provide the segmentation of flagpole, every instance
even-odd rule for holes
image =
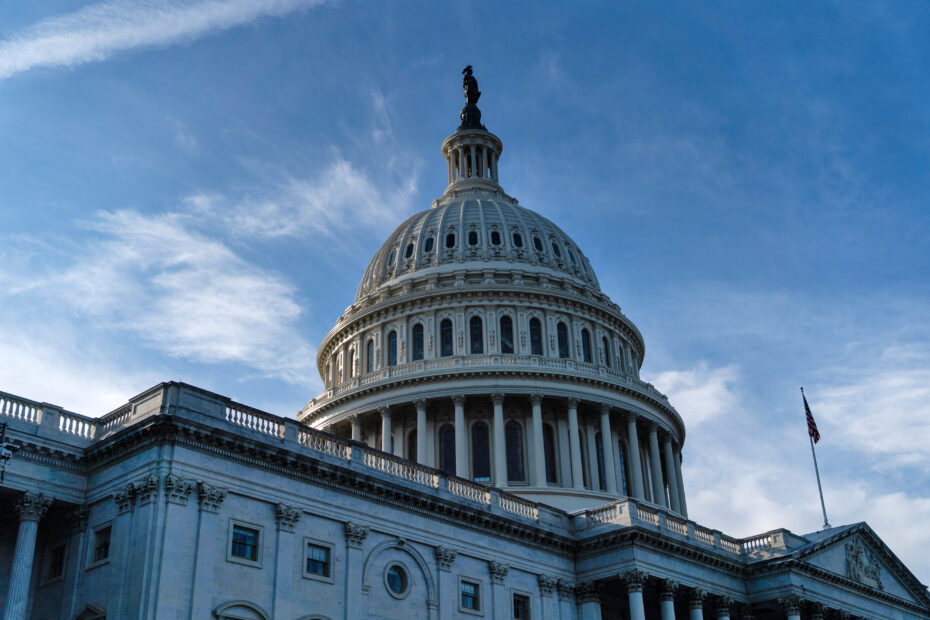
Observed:
[[[813,461],[815,469],[821,506],[824,518],[824,529],[827,529],[831,527],[828,521],[822,490],[822,488],[814,445],[813,436],[808,433],[812,452]],[[803,387],[801,387],[802,397],[804,396]]]

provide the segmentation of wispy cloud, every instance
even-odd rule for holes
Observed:
[[[71,13],[41,21],[0,43],[0,80],[37,67],[73,66],[106,59],[118,52],[138,48],[169,45],[181,41],[188,41],[250,22],[263,16],[280,16],[299,9],[319,4],[323,0],[128,0],[123,2],[113,1],[93,4]]]
[[[735,366],[728,366],[720,368],[710,368],[706,362],[701,362],[696,366],[686,370],[670,370],[659,373],[653,382],[668,394],[674,394],[676,407],[687,414],[689,428],[724,414],[733,409],[737,399],[733,386],[738,377],[738,372]]]

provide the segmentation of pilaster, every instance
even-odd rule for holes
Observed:
[[[8,620],[25,620],[26,616],[35,552],[38,524],[47,511],[52,499],[41,494],[26,491],[15,504],[15,510],[19,517],[19,525],[3,619]]]

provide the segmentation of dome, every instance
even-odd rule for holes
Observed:
[[[528,273],[545,274],[560,278],[569,278],[577,284],[599,292],[599,285],[589,262],[574,241],[552,222],[533,211],[518,205],[516,201],[501,191],[475,188],[448,192],[429,209],[412,216],[398,227],[377,252],[365,271],[356,296],[357,304],[381,288],[403,283],[405,279],[443,273],[452,270],[473,267],[488,269],[520,269]]]

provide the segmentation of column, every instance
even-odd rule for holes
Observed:
[[[370,528],[351,522],[346,522],[344,527],[346,540],[346,557],[344,581],[345,585],[345,608],[346,618],[361,618],[367,615],[362,607],[363,600],[369,597],[362,597],[362,571],[364,558],[362,548]]]
[[[455,451],[455,458],[456,476],[463,478],[472,478],[469,474],[468,467],[467,432],[466,426],[464,409],[465,395],[456,395],[452,397],[454,405]]]
[[[194,572],[192,580],[192,598],[189,618],[209,618],[212,611],[212,598],[214,590],[214,569],[217,559],[216,531],[221,531],[222,526],[218,514],[222,505],[229,493],[228,489],[215,486],[204,481],[198,481],[197,488],[199,510],[198,523],[197,543],[194,549]]]
[[[674,465],[674,454],[670,434],[665,434],[663,445],[664,451],[664,461],[666,476],[669,487],[669,499],[671,511],[681,514],[680,501],[680,495],[678,487],[677,474]]]
[[[273,592],[271,615],[275,617],[291,617],[296,611],[290,608],[294,601],[296,592],[292,591],[294,580],[290,578],[296,549],[302,549],[302,541],[298,544],[293,534],[295,527],[302,515],[302,509],[280,503],[275,507],[276,523],[276,549],[274,561]]]
[[[560,480],[560,485],[565,488],[572,488],[572,476],[571,451],[569,438],[568,423],[566,416],[558,416],[557,424],[558,438],[558,449]]]
[[[540,618],[551,619],[558,619],[560,615],[558,601],[554,595],[558,585],[558,579],[553,575],[538,574],[537,579],[540,596]]]
[[[611,408],[609,404],[605,403],[601,405],[601,417],[600,421],[604,463],[605,463],[605,482],[607,493],[618,494],[618,487],[615,464],[613,449],[614,443],[610,423],[610,412]]]
[[[781,605],[788,620],[800,620],[801,618],[800,612],[801,600],[799,596],[795,595],[790,595],[783,598],[779,598],[777,602]]]
[[[488,171],[488,148],[484,147],[482,150],[483,160],[481,171],[482,178],[486,178],[489,176]]]
[[[695,588],[691,592],[689,598],[689,620],[703,620],[703,603],[706,593],[703,589]]]
[[[826,607],[821,603],[814,602],[808,604],[809,614],[809,620],[824,620],[824,616],[826,612]]]
[[[655,503],[667,508],[667,502],[662,475],[657,434],[657,425],[651,424],[649,428],[649,454],[651,465],[653,496]]]
[[[715,606],[715,616],[717,620],[730,620],[730,613],[729,608],[735,602],[726,596],[722,596],[717,598]]]
[[[497,164],[498,158],[496,153],[492,153],[491,166],[492,175],[492,179],[494,182],[498,182],[498,173]]]
[[[453,162],[452,152],[450,152],[447,157],[448,177],[448,184],[451,185],[454,180],[454,172],[453,165],[452,160]]]
[[[569,619],[575,616],[575,608],[573,604],[573,598],[575,589],[574,584],[565,580],[559,579],[557,585],[559,604],[559,618]]]
[[[427,436],[426,423],[426,400],[421,399],[414,402],[416,410],[417,420],[416,459],[419,464],[427,465],[426,455],[427,456],[426,440]]]
[[[496,486],[501,487],[507,484],[506,451],[503,412],[503,408],[504,394],[492,394],[491,398],[493,405],[493,440],[494,482]]]
[[[71,536],[68,551],[72,568],[68,580],[68,584],[65,588],[66,598],[62,600],[62,608],[68,617],[76,615],[78,602],[77,598],[80,579],[83,572],[83,566],[82,559],[86,557],[86,547],[87,537],[86,533],[88,522],[89,510],[86,504],[82,504],[69,515],[71,530]]]
[[[465,155],[464,148],[460,147],[457,151],[459,158],[458,162],[459,164],[459,178],[464,179],[466,175]]]
[[[660,602],[661,620],[675,620],[675,609],[674,605],[675,591],[678,587],[677,583],[669,580],[663,580],[660,585],[659,598]]]
[[[455,581],[455,575],[451,573],[458,551],[440,546],[436,546],[435,555],[438,571],[439,618],[451,618],[458,613],[458,598],[459,594],[458,585]]]
[[[351,437],[353,441],[361,442],[361,418],[360,414],[354,414],[349,417],[349,419],[351,426]]]
[[[19,516],[19,524],[3,620],[25,620],[35,552],[38,524],[53,499],[40,494],[26,491],[14,506]]]
[[[578,399],[570,398],[568,402],[569,434],[569,440],[571,451],[572,477],[573,487],[576,489],[584,489],[580,441],[577,411]]]
[[[579,610],[578,620],[601,620],[602,618],[598,585],[594,580],[576,585],[576,599]],[[637,620],[645,620],[644,616]]]
[[[382,419],[382,450],[393,454],[391,443],[392,434],[391,423],[391,414],[389,406],[382,406],[378,408]]]
[[[532,409],[533,440],[534,444],[535,478],[536,486],[543,487],[547,486],[545,451],[543,436],[543,429],[541,409],[541,405],[543,397],[539,394],[532,394],[530,397]]]
[[[687,517],[687,507],[681,468],[681,462],[682,456],[679,448],[679,450],[675,452],[674,461],[676,476],[678,484],[680,508],[683,516]]]
[[[629,458],[631,471],[632,485],[633,487],[631,491],[634,498],[639,499],[644,499],[643,479],[637,428],[636,416],[629,412],[627,420],[627,426],[629,449]]]
[[[506,579],[511,566],[507,563],[494,560],[488,561],[488,567],[490,582],[490,586],[487,598],[489,608],[495,610],[501,610],[512,609],[512,602],[510,598],[510,590],[506,586]]]
[[[627,592],[630,616],[630,620],[646,620],[643,597],[643,589],[647,576],[640,571],[635,569],[626,573],[620,574],[620,578],[624,585]],[[666,620],[664,613],[663,614],[663,620]]]
[[[590,488],[595,491],[600,490],[599,470],[596,450],[595,427],[591,424],[585,422],[585,433],[586,437],[589,473]]]
[[[476,176],[477,174],[476,162],[475,149],[475,145],[470,145],[469,152],[470,150],[470,157],[472,176]]]

